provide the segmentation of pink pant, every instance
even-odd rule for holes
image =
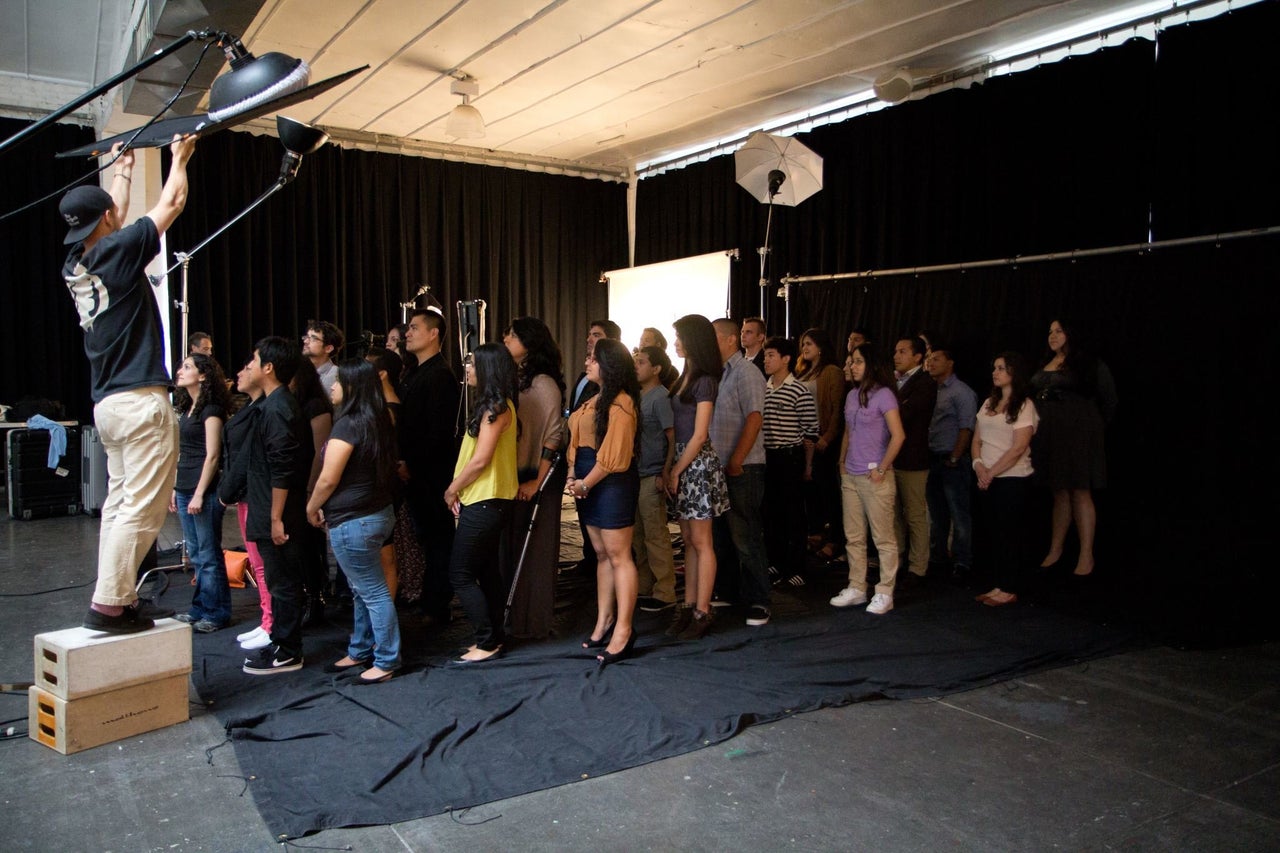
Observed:
[[[246,522],[248,511],[247,502],[241,501],[237,506],[237,516],[239,527],[260,597],[260,605],[262,614],[261,625],[264,631],[270,633],[272,625],[271,600],[265,577],[264,565],[260,554],[255,544],[246,538]]]

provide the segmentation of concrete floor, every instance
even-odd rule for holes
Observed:
[[[1033,848],[1280,851],[1280,642],[1203,651],[1155,647],[946,697],[911,702],[875,701],[805,714],[751,728],[727,743],[611,775],[448,814],[387,826],[327,831],[292,842],[298,848],[368,851],[486,850],[1029,850]],[[190,722],[65,757],[24,737],[0,742],[0,803],[8,825],[0,849],[47,851],[256,851],[277,848],[256,810],[231,750],[215,717],[193,701]],[[23,522],[0,518],[0,682],[31,680],[33,634],[78,625],[94,579],[97,521],[86,517]],[[24,731],[27,698],[0,694],[0,719]],[[254,592],[237,592],[236,612],[252,613]],[[177,539],[177,524],[170,518],[161,543]]]

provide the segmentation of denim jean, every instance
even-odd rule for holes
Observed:
[[[958,567],[972,568],[972,545],[973,523],[971,507],[971,491],[973,479],[970,457],[966,453],[954,467],[945,464],[950,454],[934,454],[927,487],[927,495],[930,518],[930,560],[941,564],[946,561],[948,536],[950,535],[953,564]]]
[[[513,501],[496,498],[462,506],[458,519],[449,572],[450,581],[468,619],[474,628],[475,643],[482,651],[492,651],[500,647],[505,639],[504,616],[506,593],[499,564],[499,546],[502,533],[510,517]]]
[[[329,529],[329,543],[353,593],[353,628],[347,651],[348,656],[357,660],[372,660],[379,669],[390,671],[401,667],[400,635],[396,610],[385,579],[380,556],[383,545],[394,528],[395,516],[392,506],[388,505],[378,512],[349,520]]]
[[[743,465],[743,472],[736,476],[726,475],[730,506],[728,512],[716,519],[713,528],[718,567],[717,575],[736,564],[739,569],[737,591],[743,605],[768,607],[770,600],[770,584],[762,515],[765,487],[765,464]],[[732,590],[731,582],[725,589]]]
[[[226,571],[222,546],[222,525],[225,509],[214,493],[205,495],[201,511],[193,516],[187,512],[195,492],[175,491],[178,518],[181,524],[187,553],[194,569],[195,588],[189,614],[199,620],[207,620],[220,627],[228,625],[231,619],[231,596]]]

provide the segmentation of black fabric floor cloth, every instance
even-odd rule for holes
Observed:
[[[701,641],[679,643],[662,635],[671,614],[637,614],[640,633],[634,658],[601,669],[576,635],[518,645],[492,661],[460,665],[447,663],[467,645],[465,623],[426,640],[407,631],[406,646],[430,650],[389,682],[364,687],[320,671],[344,652],[346,635],[342,625],[306,635],[308,666],[300,672],[258,678],[241,673],[242,654],[227,632],[195,636],[195,687],[228,732],[258,808],[273,834],[282,840],[329,828],[393,823],[459,809],[629,768],[724,741],[748,726],[800,712],[880,697],[907,699],[951,693],[1132,648],[1141,642],[1134,631],[1040,606],[983,607],[964,589],[926,584],[885,617],[828,607],[826,584],[810,584],[802,594],[776,594],[772,624],[747,628],[738,609],[721,609],[712,633]],[[595,614],[589,605],[578,616],[584,636]]]

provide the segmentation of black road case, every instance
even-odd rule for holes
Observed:
[[[50,434],[47,430],[13,429],[7,432],[7,491],[10,516],[25,520],[77,514],[81,507],[81,436],[78,427],[66,428],[67,448],[56,469],[48,468]]]

